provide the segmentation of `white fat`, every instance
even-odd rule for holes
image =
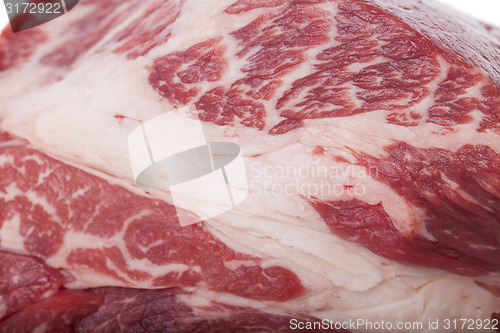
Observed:
[[[44,333],[46,332],[48,327],[47,328],[48,324],[46,323],[44,323],[36,327],[33,331],[35,333]]]
[[[491,132],[479,133],[475,130],[483,115],[480,111],[473,112],[473,123],[455,126],[455,132],[444,133],[441,127],[424,121],[433,102],[430,96],[411,109],[425,116],[423,122],[415,129],[386,123],[386,110],[340,118],[305,120],[305,126],[283,135],[274,136],[237,124],[229,128],[204,123],[203,127],[208,141],[231,141],[242,147],[250,183],[250,196],[236,209],[207,221],[207,225],[216,237],[235,250],[261,258],[263,267],[278,265],[295,272],[309,291],[302,298],[288,302],[264,302],[199,288],[195,294],[177,296],[184,302],[202,307],[214,300],[238,306],[248,306],[279,314],[299,313],[335,320],[350,318],[393,321],[426,321],[430,318],[485,318],[500,308],[500,300],[474,283],[474,278],[461,277],[435,269],[401,265],[380,257],[364,248],[333,235],[316,211],[301,196],[284,193],[270,195],[265,193],[266,186],[283,190],[307,184],[316,186],[326,184],[326,192],[317,193],[323,200],[334,201],[355,198],[374,204],[381,203],[402,233],[416,231],[423,236],[433,239],[417,222],[422,211],[405,201],[393,190],[347,163],[333,161],[333,155],[355,163],[351,149],[378,157],[387,156],[383,148],[398,141],[407,142],[418,148],[439,148],[455,151],[466,144],[487,145],[500,154],[500,142]],[[44,84],[54,71],[37,63],[39,56],[52,49],[59,39],[55,33],[83,15],[84,11],[73,11],[64,19],[45,26],[51,41],[40,48],[30,62],[21,68],[0,73],[1,90],[0,127],[29,141],[30,145],[60,160],[141,195],[146,194],[135,186],[128,154],[128,136],[139,124],[173,109],[149,84],[150,65],[155,58],[190,47],[211,37],[224,36],[223,42],[231,60],[238,47],[237,41],[227,34],[247,24],[269,9],[258,9],[236,16],[226,15],[222,11],[235,0],[211,1],[188,0],[179,18],[172,26],[172,39],[143,56],[131,61],[119,54],[90,52],[56,82]],[[66,269],[77,279],[67,287],[85,288],[109,285],[152,288],[152,281],[134,282],[109,261],[108,268],[116,270],[125,282],[93,272],[85,267],[70,266],[66,259],[73,249],[117,246],[123,253],[129,270],[143,270],[155,276],[201,268],[177,264],[157,266],[145,259],[137,261],[128,254],[124,238],[126,227],[140,215],[126,220],[123,230],[108,239],[83,232],[69,231],[64,234],[64,243],[59,252],[46,260],[53,267]],[[3,221],[0,231],[0,243],[3,248],[23,252],[25,239],[20,235],[20,216]],[[203,92],[212,89],[216,84],[227,86],[241,76],[240,68],[246,64],[246,59],[231,61],[221,81],[202,85]],[[44,198],[23,192],[11,185],[0,197],[7,200],[22,194],[52,213],[53,209]],[[289,89],[294,81],[312,71],[312,62],[306,62],[285,78],[277,96]],[[303,169],[309,160],[316,164],[304,176],[276,175],[277,166]],[[264,103],[269,113],[266,131],[281,119],[275,109],[276,98]],[[449,65],[441,58],[442,73],[427,87],[434,91],[446,76]],[[330,190],[343,185],[363,188],[362,192],[353,195],[345,191]],[[314,176],[311,172],[324,166],[336,173],[327,177]],[[326,151],[324,156],[311,157],[316,146],[322,146]],[[0,167],[13,162],[12,157],[0,155]],[[306,55],[311,59],[321,52],[321,47],[309,50]],[[162,191],[151,191],[153,197],[170,200]],[[225,262],[227,268],[251,264],[244,262]],[[479,95],[479,88],[471,88],[469,94]],[[271,168],[271,176],[263,174],[267,166]],[[335,8],[329,5],[323,6],[334,14]],[[0,298],[0,316],[5,307]],[[351,66],[349,70],[358,71],[362,68]],[[108,42],[104,38],[95,48]],[[126,26],[135,16],[123,21]],[[459,192],[467,200],[474,200]],[[377,60],[362,67],[376,64]]]
[[[269,265],[278,265],[296,272],[309,289],[325,289],[336,286],[356,291],[366,290],[379,283],[391,273],[377,267],[376,262],[372,262],[369,258],[373,256],[367,250],[351,244],[324,233],[312,231],[300,226],[283,228],[283,222],[270,220],[264,217],[260,218],[226,214],[227,222],[220,217],[218,219],[229,224],[225,226],[213,226],[233,242],[248,247],[252,247],[271,257],[279,258],[279,260],[271,260]]]
[[[17,213],[11,218],[3,221],[2,227],[0,229],[0,245],[5,248],[16,251],[24,252],[24,238],[20,234],[20,217]]]
[[[3,296],[0,296],[0,318],[2,318],[6,314],[8,309],[7,308],[7,307],[3,298]]]

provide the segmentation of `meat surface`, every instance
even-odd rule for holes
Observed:
[[[387,322],[386,332],[443,332],[445,320],[474,319],[483,323],[473,331],[491,332],[500,317],[500,44],[498,30],[432,1],[388,0],[130,0],[83,0],[64,16],[38,27],[15,33],[6,28],[0,40],[0,332],[288,332],[307,324],[322,332],[380,332],[370,325],[348,326],[349,321]],[[142,124],[168,112],[201,120],[207,142],[231,142],[241,147],[248,179],[248,197],[227,213],[199,222],[192,212],[176,209],[167,188],[144,189],[136,185],[129,154],[128,135]],[[182,227],[178,213],[197,222]],[[468,331],[459,325],[445,331]],[[441,327],[428,327],[437,320]]]

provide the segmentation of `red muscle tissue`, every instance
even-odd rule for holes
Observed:
[[[348,321],[385,322],[387,332],[427,332],[429,323],[473,318],[475,331],[498,327],[500,308],[500,43],[495,29],[432,1],[390,0],[82,0],[68,14],[40,26],[13,34],[7,27],[0,40],[0,332],[296,332],[301,327],[314,327],[316,332],[380,332],[372,326],[347,327]],[[209,142],[233,142],[241,148],[249,185],[247,198],[229,212],[182,227],[168,189],[143,189],[134,182],[127,136],[143,122],[174,111],[187,118],[197,115]],[[419,326],[397,328],[397,323],[423,323]],[[461,331],[458,323],[446,332]]]

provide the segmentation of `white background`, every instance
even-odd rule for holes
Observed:
[[[500,27],[500,0],[440,0],[440,1],[478,18],[482,19],[483,21],[495,24]],[[2,3],[0,6],[0,27],[4,27],[8,21],[6,12],[5,8]],[[107,0],[100,0],[105,1]]]

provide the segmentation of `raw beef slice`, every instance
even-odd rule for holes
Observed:
[[[500,46],[497,30],[430,1],[390,0],[132,0],[83,0],[64,16],[36,28],[13,34],[6,28],[0,39],[0,332],[286,332],[303,325],[315,325],[317,331],[381,331],[372,326],[345,326],[351,320],[391,323],[382,332],[426,332],[429,322],[438,320],[440,333],[446,320],[460,322],[446,331],[464,331],[459,319],[478,319],[483,325],[500,314]],[[128,135],[143,122],[169,112],[200,118],[207,141],[236,143],[243,153],[249,185],[248,197],[237,207],[215,218],[181,227],[167,189],[142,189],[135,184],[128,149]]]

